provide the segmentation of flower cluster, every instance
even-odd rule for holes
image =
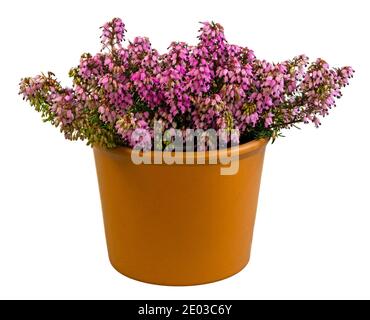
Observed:
[[[68,139],[86,139],[90,145],[100,145],[109,148],[122,145],[132,146],[135,142],[132,136],[136,129],[148,130],[153,138],[154,121],[160,121],[164,130],[174,128],[182,130],[191,129],[239,129],[241,142],[263,137],[277,137],[281,129],[288,128],[302,122],[320,126],[320,117],[324,117],[335,104],[336,98],[341,98],[341,88],[347,85],[354,72],[351,67],[331,68],[322,58],[310,63],[305,54],[277,64],[257,59],[253,51],[245,47],[230,44],[226,41],[223,28],[220,24],[204,22],[200,29],[199,42],[195,47],[182,42],[173,42],[166,53],[160,54],[152,47],[148,38],[137,37],[124,48],[125,26],[121,19],[115,18],[102,27],[102,50],[95,55],[83,54],[77,67],[71,69],[70,74],[73,80],[73,88],[63,88],[51,72],[31,78],[21,79],[20,92],[42,115],[43,119],[59,127]]]

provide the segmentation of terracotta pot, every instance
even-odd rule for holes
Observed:
[[[135,165],[131,159],[131,149],[122,147],[111,150],[94,148],[94,152],[102,205],[109,257],[114,269],[131,278],[145,282],[164,285],[194,285],[212,282],[226,278],[241,271],[249,261],[253,230],[265,149],[268,140],[255,140],[240,146],[239,157],[239,172],[234,175],[220,175],[221,164],[189,165],[143,165]]]

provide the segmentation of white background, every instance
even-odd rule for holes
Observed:
[[[365,1],[199,1],[42,1],[0,1],[1,50],[0,55],[1,143],[0,154],[0,299],[25,298],[178,299],[370,298],[369,124],[370,110],[369,100],[370,72],[368,39],[369,19]],[[120,275],[110,265],[107,257],[98,189],[92,151],[81,142],[69,142],[54,128],[41,122],[40,116],[17,95],[19,78],[53,70],[64,84],[71,84],[67,76],[69,68],[77,64],[81,53],[87,51],[94,53],[99,50],[99,26],[117,15],[126,23],[129,38],[139,35],[150,37],[153,46],[163,52],[172,40],[182,40],[195,44],[199,21],[213,20],[223,24],[229,42],[249,46],[261,58],[277,61],[305,52],[310,58],[324,57],[332,66],[352,65],[357,71],[338,106],[324,122],[320,130],[305,125],[302,131],[292,130],[267,149],[251,260],[246,269],[234,277],[214,284],[192,287],[165,287],[143,284]]]

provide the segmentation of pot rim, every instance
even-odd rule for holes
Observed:
[[[247,142],[243,144],[239,145],[239,157],[244,157],[257,151],[265,148],[270,139],[266,138],[260,138]],[[187,154],[191,154],[193,153],[196,158],[205,158],[206,160],[215,155],[222,156],[226,156],[231,154],[232,148],[228,147],[230,148],[218,150],[204,151],[194,151],[196,152],[182,151],[181,153],[183,156]],[[117,147],[111,149],[107,149],[99,146],[95,146],[92,148],[102,151],[119,156],[131,156],[132,148],[123,146]],[[161,153],[162,155],[170,151],[151,151],[147,151],[142,154],[146,154],[150,153],[150,157],[152,157],[156,154]]]

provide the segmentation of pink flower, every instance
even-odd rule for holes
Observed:
[[[109,147],[120,145],[133,146],[135,130],[147,130],[151,133],[142,142],[148,143],[148,139],[153,137],[153,122],[160,120],[165,129],[238,129],[241,141],[265,135],[275,137],[277,131],[302,123],[313,123],[317,128],[320,124],[320,117],[327,116],[342,93],[342,88],[348,84],[354,73],[352,67],[332,68],[321,58],[311,64],[304,54],[282,62],[274,63],[258,59],[250,48],[229,44],[226,40],[223,27],[219,23],[209,22],[202,23],[197,45],[192,45],[182,42],[172,42],[166,53],[161,54],[153,48],[147,37],[136,37],[124,47],[125,26],[121,19],[115,18],[102,26],[102,51],[94,55],[86,53],[81,56],[79,65],[69,72],[75,86],[71,89],[62,87],[52,73],[23,79],[20,85],[20,92],[42,115],[44,119],[60,127],[68,139],[85,139],[91,144],[99,144]]]
[[[273,114],[270,112],[269,112],[265,119],[265,123],[264,124],[265,128],[266,128],[270,127],[273,123]]]

